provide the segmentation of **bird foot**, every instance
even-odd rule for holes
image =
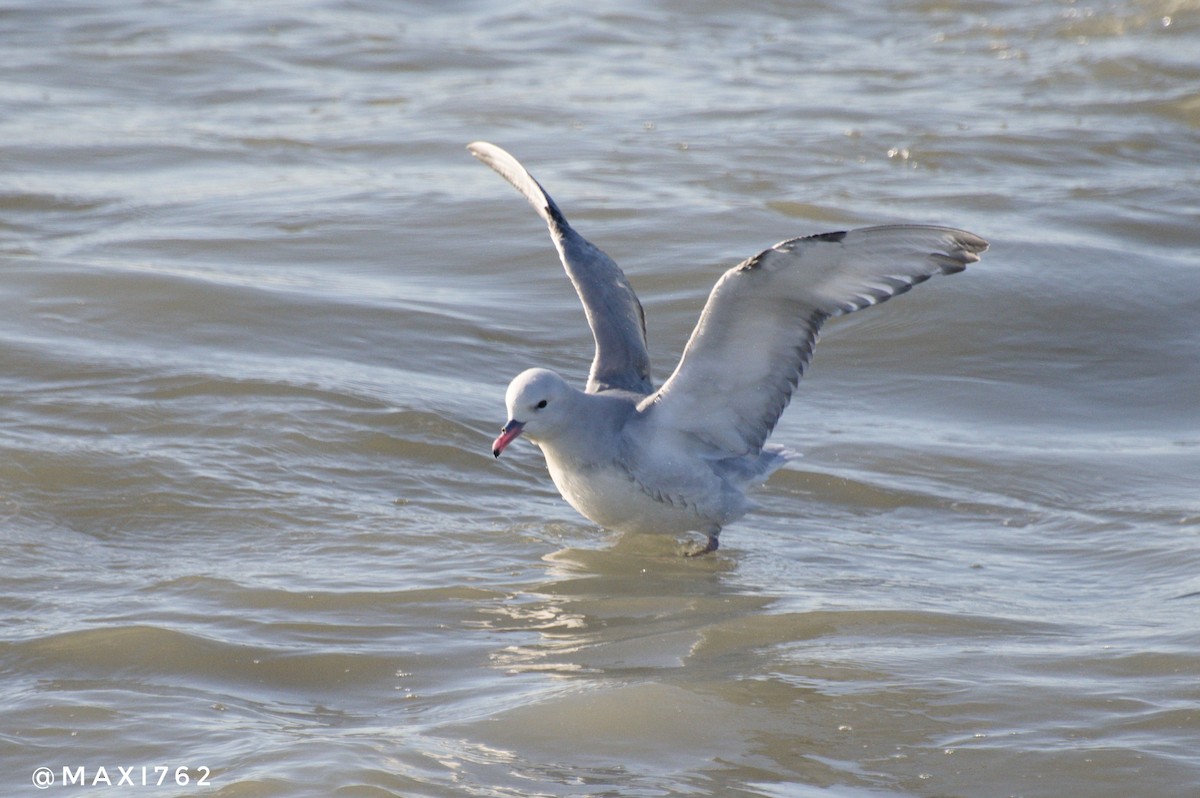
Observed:
[[[709,535],[705,543],[694,547],[684,552],[684,556],[691,557],[698,557],[718,550],[719,546],[719,541],[717,535]]]

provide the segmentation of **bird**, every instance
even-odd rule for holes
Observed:
[[[830,318],[877,305],[934,276],[961,272],[989,247],[985,239],[964,230],[932,225],[895,224],[821,233],[781,241],[729,269],[716,281],[675,369],[657,388],[652,381],[643,308],[626,275],[608,255],[577,232],[545,189],[515,157],[497,145],[477,140],[466,148],[521,193],[545,222],[561,262],[581,301],[596,347],[582,391],[553,370],[531,367],[513,378],[505,393],[507,420],[491,448],[496,459],[521,436],[541,448],[550,477],[564,499],[584,517],[609,531],[704,537],[688,554],[699,555],[718,551],[720,531],[755,507],[748,493],[796,454],[767,441],[811,361],[822,325]]]

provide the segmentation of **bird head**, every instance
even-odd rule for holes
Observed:
[[[567,406],[572,390],[563,378],[552,370],[534,368],[525,371],[512,380],[508,387],[505,399],[509,419],[492,445],[493,456],[498,457],[515,439],[523,434],[533,442],[552,437],[568,416]]]

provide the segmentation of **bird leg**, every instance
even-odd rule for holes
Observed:
[[[718,536],[719,528],[714,531],[705,532],[707,539],[704,544],[691,549],[685,552],[685,556],[690,557],[698,557],[718,550],[719,546],[719,541]]]

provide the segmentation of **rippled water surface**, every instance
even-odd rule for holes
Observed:
[[[633,2],[45,2],[15,0],[0,16],[0,794],[283,796],[759,796],[766,798],[1200,795],[1200,12],[1195,0],[829,3]],[[816,361],[773,439],[805,453],[760,491],[761,510],[726,529],[718,556],[685,560],[675,539],[615,537],[582,520],[556,496],[534,447],[519,443],[498,463],[489,454],[510,376],[537,364],[583,379],[592,341],[542,225],[521,198],[463,149],[481,137],[508,147],[531,167],[582,231],[624,265],[646,306],[657,377],[667,375],[720,271],[779,239],[866,224],[925,221],[969,228],[993,243],[980,265],[827,327]]]

